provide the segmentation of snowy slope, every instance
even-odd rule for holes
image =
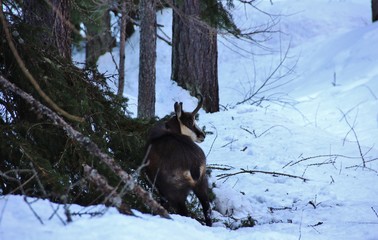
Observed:
[[[378,41],[378,24],[370,24],[370,0],[364,0],[296,0],[274,0],[272,5],[267,1],[260,1],[258,7],[263,11],[276,14],[272,17],[260,11],[239,5],[235,8],[236,19],[244,29],[270,22],[279,33],[271,35],[263,44],[265,48],[227,37],[219,37],[219,78],[221,103],[225,110],[212,114],[200,113],[200,125],[204,125],[209,133],[201,146],[207,155],[209,166],[212,170],[211,182],[215,185],[214,217],[219,219],[212,228],[202,226],[194,220],[175,215],[173,221],[136,212],[139,217],[129,217],[118,214],[116,210],[98,206],[85,209],[79,206],[69,206],[72,212],[106,211],[102,217],[74,216],[74,221],[65,227],[58,216],[64,220],[63,207],[39,199],[31,205],[45,224],[40,223],[20,196],[5,196],[0,199],[0,239],[173,239],[378,239],[378,188],[376,184],[378,177],[378,105],[378,48],[374,46]],[[192,109],[197,101],[170,81],[170,47],[159,40],[157,67],[157,115],[162,116],[172,111],[174,101],[184,101],[184,109]],[[126,75],[128,79],[125,95],[130,98],[130,109],[136,113],[139,38],[136,34],[129,42],[126,52]],[[270,101],[264,101],[258,106],[247,104],[236,104],[244,99],[266,79],[283,58],[287,49],[289,50],[284,66],[294,70],[285,76],[285,69],[278,71],[276,77],[277,81],[258,97],[269,96]],[[111,74],[116,71],[109,53],[99,59],[99,70]],[[256,227],[231,230],[224,225],[236,226],[249,215],[257,221]],[[165,25],[164,32],[170,36],[170,10],[163,10],[158,16],[159,24]],[[305,178],[306,182],[298,178],[260,173],[239,173],[241,169],[282,173]],[[362,159],[359,146],[348,122],[353,126],[362,152]],[[113,54],[117,62],[118,53],[116,48]],[[222,179],[225,173],[236,174]],[[219,170],[220,166],[229,170]],[[75,59],[83,58],[78,54]]]

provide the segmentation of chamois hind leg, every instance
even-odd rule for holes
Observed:
[[[187,216],[189,215],[188,212],[187,208],[185,204],[185,200],[183,201],[179,201],[175,200],[175,202],[171,203],[171,206],[175,209],[176,213],[182,216]]]
[[[188,212],[187,208],[185,204],[186,198],[188,194],[187,191],[182,191],[175,189],[174,191],[172,188],[170,192],[165,195],[166,200],[167,200],[170,207],[173,208],[176,213],[182,216],[188,216]]]
[[[211,214],[211,210],[209,201],[208,192],[208,182],[207,178],[203,178],[195,187],[193,190],[194,194],[196,195],[200,202],[202,206],[205,219],[205,222],[207,226],[212,226]]]

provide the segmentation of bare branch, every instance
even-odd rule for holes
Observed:
[[[218,177],[218,180],[226,178],[240,174],[246,174],[244,173],[253,174],[258,173],[267,174],[275,176],[283,176],[292,178],[296,178],[300,179],[304,181],[308,181],[309,179],[299,176],[283,173],[267,171],[257,170],[248,170],[241,168],[240,171],[234,173],[230,173],[220,174],[215,177]]]
[[[44,223],[41,218],[36,212],[31,205],[31,203],[32,202],[28,201],[27,196],[24,196],[24,200],[27,204],[30,209],[33,213],[34,215],[43,226],[44,224]]]
[[[350,159],[357,159],[360,157],[354,157],[338,154],[325,154],[326,155],[309,156],[311,157],[302,158],[299,160],[293,163],[292,163],[285,165],[285,167],[288,166],[293,166],[299,163],[313,159],[320,158],[329,157],[327,158],[334,157],[336,158],[339,157]]]
[[[287,60],[290,48],[290,45],[289,45],[283,57],[278,64],[260,86],[255,90],[247,97],[243,100],[236,103],[236,105],[239,105],[247,102],[251,100],[259,94],[266,92],[273,89],[278,88],[288,83],[288,82],[281,83],[275,86],[270,87],[269,89],[265,89],[265,88],[274,84],[284,77],[294,72],[294,69],[296,65],[296,62],[292,67],[288,68],[287,67],[286,73],[285,73],[281,76],[280,76],[276,79],[273,78],[282,67],[284,67],[284,64]],[[267,99],[262,98],[257,102],[259,102]]]
[[[226,171],[234,169],[234,167],[228,165],[220,164],[211,164],[207,166],[208,169],[212,169]]]
[[[375,211],[374,207],[371,207],[372,211],[374,212],[376,217],[378,218],[378,214],[376,210]]]
[[[358,148],[362,162],[364,169],[366,166],[366,161],[364,157],[365,153],[364,155],[362,152],[361,146],[356,132],[354,129],[354,123],[353,126],[352,126],[345,115],[342,110],[339,109],[340,112],[345,116],[344,118],[346,122],[350,128],[350,130],[353,134],[355,138]]]
[[[284,128],[284,129],[288,130],[289,134],[290,133],[292,132],[286,127],[282,125],[276,125],[272,126],[265,130],[261,133],[257,135],[257,134],[255,130],[251,131],[244,127],[240,126],[241,129],[247,132],[252,135],[256,138],[258,138],[264,135],[272,129],[278,127]]]

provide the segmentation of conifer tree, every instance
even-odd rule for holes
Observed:
[[[200,20],[201,10],[201,1],[197,0],[194,1],[185,0],[181,1],[175,1],[175,7],[173,13],[172,60],[172,73],[171,78],[181,86],[191,91],[193,95],[199,93],[204,96],[204,101],[203,106],[206,112],[215,112],[219,111],[218,67],[217,62],[217,33],[216,28]]]
[[[139,73],[138,108],[138,118],[151,118],[155,116],[155,93],[156,71],[155,62],[156,64],[156,12],[156,0],[141,0],[140,3],[141,30],[140,35],[140,60]]]

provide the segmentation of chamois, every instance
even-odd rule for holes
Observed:
[[[212,226],[211,215],[211,211],[208,194],[208,181],[206,173],[206,158],[204,152],[195,142],[200,143],[204,141],[205,137],[205,133],[196,125],[195,117],[202,105],[203,99],[199,94],[199,101],[197,106],[193,112],[184,112],[182,104],[177,102],[174,105],[175,114],[171,119],[164,123],[153,127],[150,131],[148,142],[148,148],[145,159],[146,171],[148,177],[166,202],[163,206],[167,208],[172,207],[175,212],[183,216],[188,216],[188,211],[185,202],[188,195],[192,190],[197,197],[202,205],[206,226]]]

